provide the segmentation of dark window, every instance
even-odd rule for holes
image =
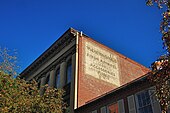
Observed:
[[[69,62],[67,64],[67,71],[66,82],[67,84],[71,82],[72,67],[71,60],[69,60]]]
[[[149,94],[148,90],[146,91],[142,91],[144,92],[139,93],[135,96],[137,96],[138,112],[141,113],[153,113],[151,103]]]
[[[38,89],[40,89],[41,81],[42,80],[38,81],[38,85],[37,83],[38,86]]]
[[[48,75],[46,80],[46,84],[48,84],[49,86],[50,80],[50,75]]]

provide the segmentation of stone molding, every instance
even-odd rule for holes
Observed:
[[[20,78],[24,78],[25,76],[29,75],[35,70],[46,62],[51,58],[61,51],[64,47],[68,45],[73,41],[75,40],[74,32],[78,32],[77,31],[71,28],[69,29],[55,42],[39,57],[29,66],[20,74]]]

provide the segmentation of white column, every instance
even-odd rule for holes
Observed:
[[[46,83],[46,77],[44,75],[41,79],[40,88],[40,95],[43,95],[45,91],[45,88],[44,87]]]
[[[55,83],[56,75],[56,71],[54,67],[50,72],[49,85],[49,87],[55,87]]]
[[[66,82],[66,65],[67,67],[66,62],[64,59],[60,65],[60,88],[63,88],[65,86]]]

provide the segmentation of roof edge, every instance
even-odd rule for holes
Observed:
[[[63,37],[67,35],[74,34],[74,36],[76,32],[80,32],[70,27],[69,29],[64,32],[65,33],[61,35],[51,46],[47,49],[37,58],[35,59],[37,60],[35,60],[25,69],[20,73],[18,77],[21,78],[23,78],[27,75],[25,75],[27,71],[28,71],[32,68],[37,64],[41,62],[41,61],[44,57],[48,57],[51,53],[52,54],[51,52]]]

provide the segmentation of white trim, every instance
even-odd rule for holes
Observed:
[[[74,96],[74,109],[78,108],[77,107],[77,103],[78,104],[77,100],[78,96],[77,98],[78,94],[78,66],[79,62],[78,64],[79,59],[78,61],[79,54],[78,56],[79,51],[77,50],[79,50],[78,45],[79,47],[79,34],[77,31],[76,36],[76,58],[75,71],[75,82],[74,80],[75,84],[75,88],[73,89],[75,89],[74,93],[75,91]]]
[[[107,113],[107,108],[108,107],[104,106],[100,108],[100,113]]]
[[[124,104],[124,100],[122,99],[120,100],[118,100],[118,112],[121,113],[125,113]]]
[[[95,110],[90,113],[97,113],[97,110]]]
[[[159,103],[156,99],[155,94],[154,96],[155,90],[155,86],[148,88],[149,93],[150,97],[151,105],[152,105],[152,109],[153,113],[161,113],[161,108]]]
[[[131,95],[127,97],[128,103],[128,105],[129,113],[136,113],[136,107],[134,95]],[[132,101],[132,105],[129,104],[131,104],[130,101]],[[133,108],[129,107],[132,106],[133,106]],[[136,100],[137,100],[137,99],[136,98]]]
[[[143,93],[148,92],[149,95],[149,93],[148,87],[147,89],[145,89],[136,93],[135,95],[136,105],[136,109],[137,113],[139,113],[139,104],[137,95],[140,94],[140,96],[142,92]],[[149,96],[150,102],[150,104],[146,105],[149,106],[151,106],[152,112],[154,113],[156,112],[153,112],[152,104],[151,100],[150,95]],[[146,106],[145,106],[144,106],[141,108],[146,107]]]

